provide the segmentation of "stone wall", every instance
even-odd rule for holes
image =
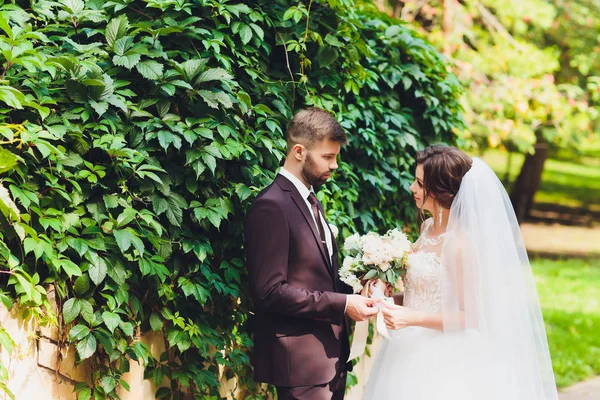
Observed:
[[[10,355],[6,349],[0,347],[0,360],[9,372],[8,387],[18,400],[76,400],[76,394],[72,392],[76,382],[91,382],[92,368],[88,359],[75,367],[75,346],[68,345],[66,333],[63,338],[56,327],[40,327],[32,319],[25,321],[16,310],[9,310],[0,304],[0,324],[8,333],[15,343]],[[157,388],[152,381],[143,379],[144,369],[138,362],[130,360],[130,372],[123,375],[123,379],[130,385],[130,391],[119,388],[119,396],[123,400],[153,399]],[[149,346],[154,357],[158,359],[165,348],[162,334],[151,332],[137,339]],[[53,299],[53,293],[49,291],[49,300]],[[0,400],[5,397],[0,393]]]
[[[7,309],[0,303],[0,324],[8,333],[15,343],[11,354],[0,346],[0,360],[8,370],[9,377],[8,386],[18,400],[76,400],[76,394],[72,392],[76,382],[90,382],[93,367],[88,359],[75,367],[75,346],[69,345],[66,332],[62,337],[56,326],[40,327],[32,319],[25,321],[17,311]],[[157,388],[152,381],[143,379],[144,368],[135,361],[130,360],[130,371],[122,377],[130,386],[129,392],[121,387],[117,390],[122,400],[154,399]],[[352,387],[347,394],[346,400],[360,400],[378,348],[381,341],[380,337],[376,336],[370,350],[371,358],[364,355],[354,369],[358,379],[358,384]],[[164,339],[161,333],[150,332],[137,339],[149,346],[154,357],[158,360],[165,347]],[[224,397],[236,392],[236,397],[241,400],[244,396],[238,391],[235,379],[222,379],[221,393]],[[49,298],[52,304],[53,293],[49,290]],[[161,386],[168,386],[166,379]],[[5,400],[2,392],[0,400]]]

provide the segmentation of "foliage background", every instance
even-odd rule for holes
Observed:
[[[0,298],[7,307],[17,306],[42,323],[58,324],[67,341],[77,347],[78,360],[91,359],[95,375],[77,385],[78,399],[113,398],[131,358],[145,364],[148,379],[171,379],[171,387],[157,390],[158,398],[218,397],[219,365],[225,366],[225,377],[238,376],[247,398],[262,398],[264,392],[252,382],[248,356],[252,345],[246,322],[251,305],[246,291],[242,238],[243,213],[256,193],[271,181],[284,156],[284,126],[297,109],[313,104],[334,112],[351,137],[334,181],[318,193],[332,221],[342,228],[342,237],[356,230],[385,230],[414,220],[408,189],[416,149],[434,142],[452,142],[456,131],[464,128],[458,100],[462,89],[435,47],[369,4],[350,0],[229,2],[217,0],[90,0],[41,1],[2,3],[0,18],[0,131],[2,135],[0,207],[3,216],[0,246]],[[162,331],[169,349],[155,360],[146,346],[135,339],[148,330]],[[54,316],[46,298],[46,288],[55,288],[61,312]]]

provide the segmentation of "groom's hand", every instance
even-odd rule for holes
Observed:
[[[346,315],[355,321],[363,321],[369,318],[375,316],[378,312],[378,308],[374,305],[381,300],[378,299],[373,299],[369,298],[359,295],[348,295],[347,300]]]

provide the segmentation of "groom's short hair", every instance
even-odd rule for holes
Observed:
[[[347,143],[347,138],[344,130],[331,113],[319,108],[313,107],[303,109],[296,113],[288,126],[286,135],[287,143],[287,152],[289,153],[295,144],[303,144],[308,150],[316,143],[326,139],[338,142],[343,145]]]

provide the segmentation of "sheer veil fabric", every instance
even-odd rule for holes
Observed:
[[[444,333],[460,338],[460,347],[469,358],[470,370],[476,370],[480,367],[491,372],[486,366],[493,362],[493,375],[484,379],[493,386],[498,385],[510,388],[514,400],[554,400],[558,398],[541,310],[531,268],[515,214],[505,189],[493,171],[480,158],[473,158],[473,165],[463,178],[459,191],[453,202],[441,254],[442,273],[441,280],[441,304]]]

